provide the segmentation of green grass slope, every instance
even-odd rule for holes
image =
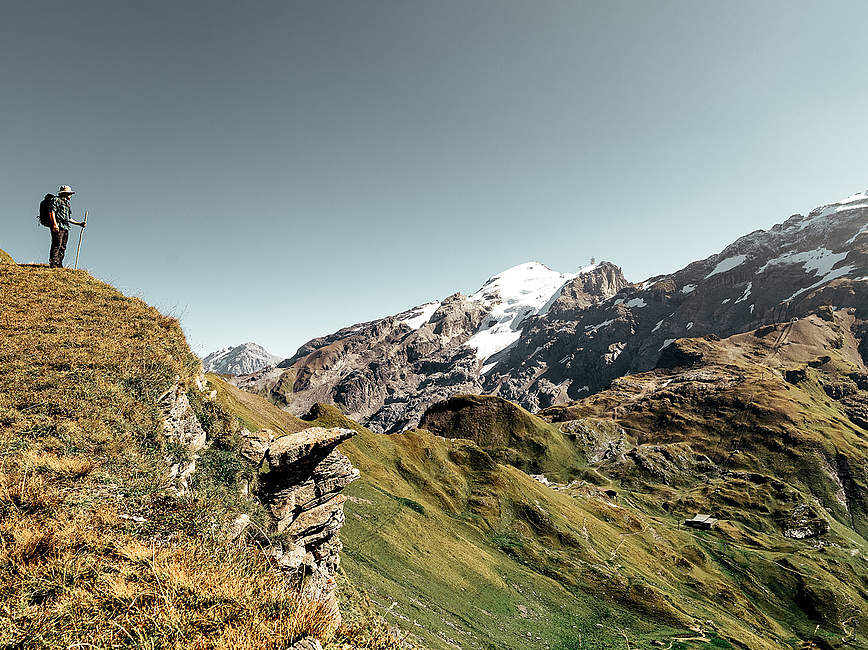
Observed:
[[[827,310],[796,322],[763,328],[725,340],[695,339],[678,341],[674,355],[691,364],[622,378],[605,391],[574,404],[547,409],[541,414],[578,435],[594,459],[596,449],[608,448],[607,455],[599,454],[593,468],[607,477],[635,507],[650,516],[673,520],[704,511],[724,520],[717,530],[702,536],[704,561],[730,574],[727,599],[736,588],[763,616],[779,625],[778,639],[783,643],[813,643],[815,647],[868,647],[868,628],[864,614],[868,606],[866,507],[868,503],[868,433],[864,412],[868,400],[866,372],[853,331],[859,326],[852,312]],[[601,425],[622,431],[618,440],[596,435]]]
[[[543,412],[583,449],[590,465],[585,475],[552,491],[517,469],[499,464],[473,441],[441,438],[424,430],[386,437],[364,432],[343,447],[364,476],[351,490],[344,531],[346,572],[370,587],[390,615],[433,647],[502,648],[649,647],[653,640],[675,647],[805,648],[860,647],[866,644],[865,611],[868,567],[862,521],[867,433],[858,423],[860,388],[865,372],[854,336],[852,314],[828,314],[719,341],[698,339],[680,342],[673,356],[693,365],[624,378],[607,391],[575,404]],[[451,417],[441,431],[458,439],[462,429],[485,444],[504,439],[498,419],[469,421]],[[723,520],[710,532],[681,527],[683,518],[707,511]],[[342,417],[334,408],[320,407],[318,416],[338,424]],[[789,370],[804,370],[806,379],[794,384],[783,379]],[[614,500],[600,486],[617,490]]]
[[[446,438],[465,438],[471,440],[500,462],[514,466],[531,474],[544,473],[553,479],[565,481],[577,476],[586,465],[584,458],[574,443],[557,427],[533,415],[521,407],[497,396],[460,394],[431,406],[422,417],[419,427]]]
[[[470,440],[444,438],[423,430],[388,436],[375,434],[346,418],[333,406],[317,405],[306,418],[309,424],[352,427],[361,433],[341,447],[363,474],[347,491],[343,566],[352,583],[362,585],[387,618],[430,648],[586,648],[651,647],[653,641],[671,647],[795,648],[815,634],[816,647],[833,647],[834,636],[860,642],[859,604],[863,601],[864,541],[836,522],[821,546],[771,533],[761,534],[738,520],[723,521],[714,531],[695,531],[679,526],[682,516],[709,505],[702,496],[705,479],[683,493],[677,507],[664,508],[662,496],[671,490],[663,480],[641,479],[641,472],[618,472],[616,467],[593,462],[598,481],[578,479],[556,491],[541,484],[516,468],[501,464]],[[612,422],[597,415],[569,421],[612,437]],[[822,616],[832,617],[837,608],[851,613],[849,619],[823,624]],[[612,500],[596,483],[619,490]],[[630,404],[628,395],[612,403]]]
[[[363,474],[361,479],[348,488],[347,520],[341,534],[344,543],[343,566],[352,583],[362,585],[392,622],[431,648],[575,648],[643,647],[655,641],[680,647],[728,647],[724,636],[746,640],[737,647],[780,648],[715,604],[709,592],[705,601],[682,597],[659,576],[662,565],[683,579],[688,574],[678,553],[661,556],[661,541],[672,547],[692,546],[693,533],[672,530],[667,522],[645,517],[615,504],[596,487],[585,495],[561,493],[545,487],[518,469],[498,463],[471,440],[448,440],[423,430],[387,436],[372,433],[345,417],[333,406],[317,405],[307,417],[311,425],[352,427],[361,433],[341,447]],[[686,563],[691,568],[689,580],[708,583],[711,590],[728,578],[720,571]]]

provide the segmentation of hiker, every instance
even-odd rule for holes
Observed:
[[[74,193],[69,186],[61,186],[56,197],[54,197],[48,211],[49,225],[51,232],[51,245],[49,257],[49,267],[54,268],[62,268],[69,232],[69,224],[85,227],[86,223],[74,221],[71,217],[72,213],[70,199]]]

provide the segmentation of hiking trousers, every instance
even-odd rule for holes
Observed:
[[[68,230],[59,229],[58,232],[51,231],[51,246],[49,256],[49,266],[52,268],[62,268],[69,234]]]

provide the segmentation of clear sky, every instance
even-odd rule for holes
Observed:
[[[46,260],[49,236],[34,219],[39,198],[65,183],[77,189],[73,208],[91,211],[81,261],[93,274],[179,317],[197,353],[252,339],[285,356],[311,337],[462,290],[469,293],[503,268],[534,259],[563,272],[577,269],[593,257],[615,261],[634,282],[715,253],[736,237],[868,187],[868,2],[755,1],[325,0],[258,2],[7,2],[0,25],[0,181],[2,197],[0,246],[21,262]]]

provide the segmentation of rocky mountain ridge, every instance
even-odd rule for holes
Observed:
[[[315,402],[332,402],[376,431],[395,432],[416,425],[427,407],[456,393],[488,393],[502,396],[533,410],[559,404],[599,391],[617,377],[653,368],[666,348],[679,337],[709,334],[727,336],[769,323],[804,316],[823,304],[857,308],[857,318],[863,320],[868,304],[868,193],[863,192],[811,211],[807,216],[795,215],[767,231],[759,230],[740,238],[720,252],[668,275],[655,276],[641,283],[628,283],[618,266],[606,261],[570,274],[557,273],[534,261],[493,276],[480,290],[467,297],[459,293],[380,320],[359,324],[310,341],[276,368],[239,379],[238,384],[286,406],[293,413],[303,413]]]
[[[248,342],[235,346],[229,346],[213,352],[202,358],[203,367],[206,372],[229,375],[247,375],[274,366],[281,361],[281,357],[269,353],[264,347],[252,342]]]

